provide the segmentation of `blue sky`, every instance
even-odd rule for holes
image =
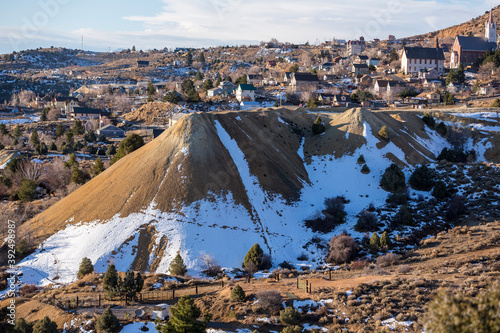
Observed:
[[[297,43],[308,41],[312,43],[330,40],[334,37],[341,39],[353,39],[362,35],[368,39],[379,38],[384,39],[390,34],[402,37],[436,30],[463,22],[482,14],[497,2],[478,0],[471,1],[457,0],[307,0],[126,0],[116,1],[94,0],[24,0],[20,1],[4,1],[1,6],[0,35],[0,54],[32,48],[56,46],[81,49],[81,36],[84,35],[84,49],[99,51],[115,50],[125,48],[149,49],[182,46],[192,46],[196,47],[231,44],[248,44],[275,39]]]

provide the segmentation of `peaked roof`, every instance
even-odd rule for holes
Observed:
[[[487,41],[489,40],[485,37],[477,37],[461,36],[457,36],[456,39],[459,44],[462,48],[462,50],[469,51],[482,51],[495,50],[498,48],[496,43]]]
[[[100,114],[105,112],[101,111],[103,110],[90,108],[80,107],[74,107],[73,109],[73,113],[90,114]]]
[[[432,59],[445,60],[443,49],[439,48],[432,48],[412,47],[404,47],[403,51],[408,59]]]
[[[317,75],[314,75],[310,73],[304,72],[297,72],[292,75],[294,76],[296,81],[309,81],[313,82],[315,81],[319,81],[319,79]]]
[[[252,90],[256,90],[256,87],[252,84],[239,84],[239,89],[244,90],[250,91]]]
[[[123,130],[111,124],[107,125],[98,129],[101,130],[99,131],[106,130],[120,131],[124,132]]]

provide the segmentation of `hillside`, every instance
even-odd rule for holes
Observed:
[[[134,269],[143,271],[166,272],[173,257],[180,252],[192,274],[199,274],[202,254],[210,254],[224,267],[239,267],[246,252],[254,243],[259,243],[272,257],[275,265],[285,260],[297,263],[297,257],[306,256],[310,264],[322,264],[325,252],[318,246],[311,246],[312,239],[319,238],[322,243],[345,229],[359,239],[364,235],[353,230],[357,214],[371,204],[383,208],[388,193],[379,187],[381,174],[393,162],[402,166],[408,175],[416,164],[435,162],[436,155],[450,143],[425,125],[417,112],[373,112],[363,109],[352,109],[342,113],[321,113],[327,131],[321,135],[312,135],[311,126],[318,115],[301,108],[295,110],[273,109],[244,112],[195,113],[185,116],[154,141],[122,159],[103,173],[20,228],[21,234],[29,234],[38,241],[45,240],[40,248],[21,263],[26,281],[50,283],[58,276],[57,283],[74,281],[81,258],[87,256],[95,263],[96,272],[103,272],[109,261],[115,262],[118,270]],[[488,113],[474,114],[456,114],[444,118],[448,127],[462,120],[471,131],[465,146],[475,150],[477,161],[500,161],[496,143],[498,139],[498,120]],[[483,199],[482,190],[472,189],[487,178],[499,176],[491,169],[466,167],[462,170],[441,167],[437,171],[459,190],[477,200],[477,209],[489,209]],[[324,199],[343,195],[346,200],[347,221],[331,233],[318,234],[305,227],[303,221],[321,213]],[[430,231],[444,220],[436,215],[429,221],[421,220]],[[384,125],[389,127],[390,141],[381,140],[376,133]],[[362,154],[371,171],[362,175],[357,159]],[[463,183],[463,171],[473,173],[475,184]],[[379,216],[386,224],[395,212],[383,210]],[[411,197],[430,194],[411,190]],[[418,228],[401,231],[410,235]],[[437,215],[442,206],[434,204]]]
[[[471,33],[475,36],[484,36],[485,23],[489,18],[489,10],[488,12],[480,16],[463,23],[450,27],[440,30],[421,35],[410,37],[407,39],[431,39],[437,36],[440,40],[447,39],[454,39],[458,35],[467,35]],[[492,9],[493,13],[493,20],[500,23],[500,6],[497,6]]]

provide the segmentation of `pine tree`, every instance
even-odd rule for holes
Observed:
[[[101,158],[99,156],[95,161],[93,169],[93,173],[95,177],[96,176],[103,172],[105,170],[104,163],[103,163]]]
[[[104,292],[105,292],[108,299],[111,299],[118,293],[121,282],[117,272],[114,264],[109,265],[106,272],[103,278],[103,286]]]
[[[175,306],[171,307],[171,317],[169,320],[167,325],[163,326],[162,333],[204,333],[206,329],[206,322],[198,320],[201,314],[200,310],[194,303],[193,299],[190,298],[190,296],[182,296]]]
[[[68,160],[64,162],[65,167],[67,168],[71,168],[75,166],[78,166],[78,162],[74,153],[71,153],[69,156]]]
[[[179,252],[176,256],[171,263],[169,268],[170,274],[174,275],[183,276],[187,273],[187,269],[181,256]]]
[[[189,52],[186,54],[185,60],[187,65],[189,66],[193,63],[193,59],[191,51],[187,51]]]
[[[115,333],[119,331],[120,327],[119,321],[118,320],[111,310],[108,306],[104,311],[102,315],[96,320],[95,326],[97,333]]]
[[[56,138],[62,137],[63,136],[65,131],[63,126],[62,123],[58,123],[58,125],[56,127],[55,134]]]
[[[73,168],[72,176],[71,178],[71,182],[77,184],[84,184],[86,180],[86,177],[84,172],[79,169],[77,165],[76,164]]]
[[[76,135],[83,135],[85,132],[85,130],[81,121],[77,119],[72,129],[73,134]]]
[[[57,146],[56,146],[55,142],[51,142],[50,147],[49,145],[49,150],[55,151],[57,150]]]
[[[92,273],[93,271],[94,273],[94,268],[92,262],[89,258],[85,257],[84,257],[81,262],[79,268],[78,275],[77,273],[77,278],[80,279],[84,277],[84,276]]]
[[[253,266],[257,268],[259,270],[262,264],[262,259],[264,254],[262,249],[261,248],[258,243],[255,243],[249,250],[245,256],[244,259],[243,264],[243,268],[248,268],[249,266]]]
[[[14,332],[17,333],[32,333],[33,331],[33,324],[28,322],[23,318],[17,318],[15,322]]]
[[[14,129],[12,134],[14,138],[15,138],[17,139],[21,137],[22,133],[19,125],[16,125]]]
[[[40,143],[40,142],[37,130],[35,128],[32,132],[30,140],[31,143],[34,147]]]
[[[284,309],[284,310],[280,311],[280,321],[285,325],[295,325],[299,324],[300,318],[300,314],[298,310],[296,310],[293,306],[289,306]]]
[[[379,236],[375,231],[370,238],[370,247],[375,250],[379,248],[380,246],[380,238]]]
[[[121,286],[121,291],[122,295],[124,295],[128,297],[132,297],[135,296],[136,291],[135,284],[135,279],[134,272],[129,270],[130,271],[127,271],[124,280],[123,278],[123,283]]]
[[[201,72],[199,71],[198,71],[195,76],[194,79],[195,81],[199,81],[203,79],[203,76]]]
[[[380,247],[383,248],[390,248],[391,244],[390,238],[387,232],[385,230],[380,239]]]
[[[233,302],[241,302],[245,300],[246,296],[244,291],[237,283],[234,288],[231,291],[230,300]]]
[[[221,82],[221,78],[219,77],[218,77],[215,83],[215,87],[218,87],[219,86]]]
[[[5,135],[9,133],[9,132],[5,124],[1,123],[0,124],[0,134]]]
[[[36,323],[33,328],[33,333],[58,333],[57,324],[51,320],[48,316],[45,316],[44,318],[36,322]]]
[[[316,120],[314,122],[312,126],[312,130],[313,134],[320,134],[325,131],[325,127],[323,123],[322,122],[321,118],[318,116]]]
[[[197,58],[197,61],[203,64],[204,62],[205,64],[205,57],[203,52],[200,52]]]

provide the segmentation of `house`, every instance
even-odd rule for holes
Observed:
[[[137,62],[137,66],[140,68],[144,67],[148,67],[149,65],[149,61],[138,60]]]
[[[477,94],[485,96],[493,94],[495,90],[493,86],[488,84],[489,85],[480,86],[477,91]]]
[[[333,99],[332,100],[333,105],[343,107],[348,107],[350,103],[352,103],[351,97],[348,95],[334,95]]]
[[[439,80],[435,80],[425,79],[422,84],[424,88],[428,89],[435,90],[442,87],[443,86],[443,82]]]
[[[349,40],[347,43],[347,48],[346,50],[347,56],[351,56],[356,55],[361,53],[365,50],[366,46],[366,41],[365,43],[364,37],[360,37],[360,39],[358,40]]]
[[[365,55],[357,55],[355,58],[355,63],[362,64],[367,63],[367,62],[369,59],[369,57]]]
[[[330,71],[334,64],[331,62],[328,62],[321,64],[319,67],[320,70],[326,71]]]
[[[226,96],[228,95],[226,91],[227,90],[225,90],[221,88],[218,87],[214,88],[207,90],[207,96],[209,97],[222,96]]]
[[[497,23],[492,20],[492,12],[490,11],[489,19],[485,24],[485,37],[456,36],[451,52],[450,67],[453,68],[457,68],[461,64],[465,66],[473,65],[486,51],[495,51],[498,49],[497,42]]]
[[[426,104],[438,104],[440,103],[441,95],[435,92],[425,92],[416,96],[416,98],[418,98],[426,102]]]
[[[125,131],[113,125],[107,125],[103,127],[98,129],[97,132],[98,135],[102,135],[106,137],[124,137],[125,135]]]
[[[246,101],[242,101],[240,104],[240,110],[244,111],[248,110],[252,110],[255,109],[260,108],[260,104],[258,102]]]
[[[76,107],[80,107],[80,105],[77,101],[73,100],[68,100],[65,105],[65,110],[66,114],[70,114],[72,113],[74,108]]]
[[[369,74],[369,68],[367,64],[365,63],[361,64],[353,64],[351,68],[351,74],[354,76]]]
[[[247,83],[252,84],[262,84],[263,78],[263,76],[259,74],[248,74],[247,77]]]
[[[223,89],[226,93],[228,95],[232,95],[234,92],[236,88],[236,86],[230,82],[228,81],[224,81],[220,83],[218,87],[219,88]]]
[[[428,69],[421,69],[418,74],[418,79],[423,80],[427,80],[425,79],[432,80],[436,80],[440,77],[436,68],[430,68]]]
[[[380,63],[380,59],[378,58],[371,58],[369,59],[368,59],[366,63],[367,63],[368,66],[373,66],[375,67],[379,66]]]
[[[405,88],[405,87],[404,83],[396,81],[390,80],[383,80],[377,79],[379,80],[376,80],[374,85],[373,92],[377,95],[382,96],[387,93],[392,94],[400,94]]]
[[[74,107],[72,113],[70,113],[70,117],[74,119],[84,120],[99,119],[104,112],[102,110],[98,109],[89,108],[83,107]]]
[[[255,101],[255,93],[256,89],[254,85],[252,84],[239,84],[237,89],[236,90],[236,98],[238,102],[242,102],[244,100],[249,101],[247,100],[254,101]]]
[[[54,108],[59,110],[61,111],[65,111],[66,109],[66,105],[71,101],[75,101],[75,102],[79,101],[75,98],[71,97],[54,97],[52,101],[52,104]]]
[[[402,51],[401,60],[401,70],[406,74],[418,74],[422,69],[425,70],[432,68],[436,68],[438,72],[441,76],[443,73],[444,63],[445,59],[443,49],[437,47],[433,48],[411,47],[404,47]]]
[[[320,93],[318,97],[318,101],[323,105],[330,105],[332,104],[332,100],[334,96],[333,94],[324,93]]]
[[[283,80],[283,82],[287,83],[291,82],[292,74],[292,72],[285,72]]]
[[[322,80],[325,81],[332,81],[336,79],[336,76],[331,74],[325,74],[322,76]]]
[[[300,88],[309,87],[314,89],[318,89],[319,87],[320,81],[317,75],[305,72],[299,72],[295,73],[291,73],[291,86],[295,88],[295,89]]]

